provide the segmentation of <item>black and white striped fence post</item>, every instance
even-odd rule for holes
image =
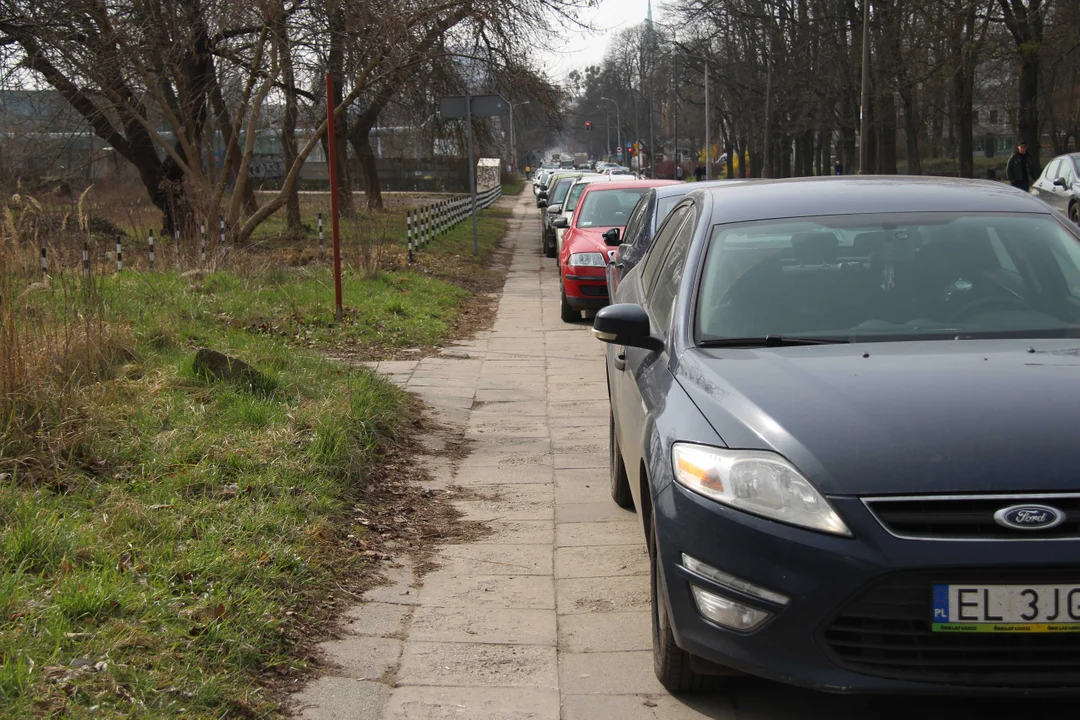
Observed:
[[[148,245],[149,268],[152,272],[154,268],[155,260],[155,243],[153,231],[149,230]]]
[[[116,263],[117,273],[121,272],[123,268],[122,257],[122,242],[120,238],[117,238],[116,243]]]
[[[45,282],[47,278],[47,252],[46,248],[43,244],[40,249],[40,264],[42,276],[42,281]]]
[[[323,256],[324,248],[323,219],[323,215],[320,211],[317,216],[318,234],[318,258],[321,260]]]
[[[414,259],[413,256],[413,214],[411,210],[406,210],[407,241],[408,255],[408,262],[412,263]]]
[[[205,221],[200,224],[200,261],[202,266],[205,266],[206,260],[206,230]]]
[[[84,239],[82,253],[82,267],[84,276],[89,276],[90,271],[89,252],[89,244],[87,240]]]

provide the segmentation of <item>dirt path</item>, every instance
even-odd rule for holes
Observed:
[[[662,690],[652,673],[647,557],[635,514],[617,508],[608,496],[607,405],[602,346],[590,336],[587,324],[567,325],[559,320],[556,266],[539,254],[539,225],[529,192],[516,200],[507,240],[513,257],[493,328],[439,357],[379,364],[378,369],[421,398],[447,430],[425,438],[431,490],[447,494],[468,520],[486,522],[491,532],[473,543],[445,545],[435,549],[429,573],[402,556],[388,574],[389,584],[366,593],[365,602],[349,611],[341,639],[321,646],[336,667],[295,696],[299,717],[313,719],[539,719],[738,718],[742,720],[829,718],[991,718],[1004,707],[961,700],[840,697],[807,692],[751,679],[741,680],[727,691],[675,698]]]

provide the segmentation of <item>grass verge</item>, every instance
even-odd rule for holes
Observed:
[[[0,283],[0,339],[24,348],[17,361],[0,368],[0,563],[0,717],[268,717],[279,713],[281,685],[310,667],[310,647],[332,613],[339,590],[367,571],[380,540],[418,501],[371,532],[353,522],[353,513],[380,518],[378,462],[400,439],[410,416],[403,393],[365,370],[344,368],[295,346],[325,349],[346,345],[367,353],[438,344],[454,333],[472,294],[492,285],[492,271],[485,267],[506,227],[506,212],[493,208],[479,220],[480,255],[473,258],[471,223],[464,223],[418,252],[410,265],[400,242],[386,240],[378,276],[364,277],[350,260],[358,249],[345,242],[344,323],[333,323],[333,286],[326,265],[295,263],[296,247],[266,243],[241,272],[133,273],[84,280],[70,273],[35,288],[24,281]],[[205,345],[242,358],[261,373],[254,385],[209,381],[192,370],[192,351]]]

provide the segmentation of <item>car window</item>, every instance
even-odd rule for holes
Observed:
[[[1059,177],[1065,178],[1068,188],[1075,181],[1076,177],[1073,170],[1072,163],[1067,159],[1063,157],[1059,170],[1058,168]]]
[[[654,226],[658,227],[677,204],[683,199],[684,195],[678,195],[662,198],[658,202],[658,206],[654,221]]]
[[[634,206],[642,194],[649,189],[642,187],[610,190],[606,189],[593,191],[585,195],[578,213],[577,227],[581,228],[600,227],[624,227]]]
[[[674,239],[682,221],[689,212],[690,204],[677,208],[671,213],[659,230],[651,246],[643,259],[642,282],[647,293],[651,289],[663,257]]]
[[[682,223],[667,253],[659,267],[659,271],[655,278],[655,282],[647,293],[647,302],[653,317],[659,328],[666,332],[670,324],[672,309],[684,272],[686,258],[695,229],[694,217],[688,212],[688,216]]]
[[[639,200],[632,211],[623,234],[623,241],[632,244],[636,239],[641,229],[647,214],[647,209],[651,199],[651,193],[645,193]]]
[[[582,194],[589,183],[580,181],[574,184],[569,191],[564,206],[564,211],[571,211],[575,210],[578,202]]]
[[[1044,170],[1043,176],[1047,181],[1052,183],[1058,176],[1058,169],[1062,162],[1060,158],[1053,158]]]
[[[763,337],[770,335],[840,338],[858,341],[1012,336],[1027,337],[1080,337],[1080,238],[1048,215],[995,213],[910,213],[906,214],[841,216],[747,223],[713,228],[706,257],[695,322],[698,339]]]
[[[554,187],[549,205],[554,205],[561,204],[565,197],[573,182],[573,178],[563,178],[558,181]]]

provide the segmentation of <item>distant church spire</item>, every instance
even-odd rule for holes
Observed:
[[[651,26],[653,22],[653,17],[651,0],[648,0],[648,6],[646,22]]]

